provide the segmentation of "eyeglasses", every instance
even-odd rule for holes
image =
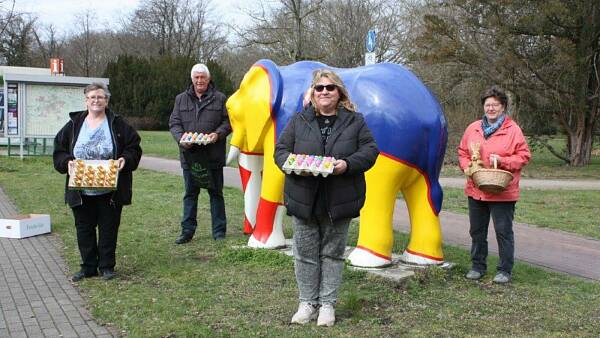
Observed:
[[[89,96],[91,97],[86,97],[87,99],[92,101],[95,100],[102,101],[100,100],[105,100],[106,98],[106,96]]]
[[[492,103],[488,104],[486,104],[485,103],[484,108],[497,108],[501,106],[501,104],[499,103]]]
[[[330,92],[334,91],[337,87],[337,86],[333,84],[329,84],[327,85],[315,85],[314,88],[316,92],[322,92],[324,88],[325,89],[329,92]]]

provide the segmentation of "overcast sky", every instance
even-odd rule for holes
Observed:
[[[142,0],[29,0],[16,0],[15,8],[19,12],[26,12],[34,14],[38,17],[40,22],[46,24],[53,24],[62,33],[67,33],[73,30],[76,15],[89,9],[97,16],[99,24],[104,24],[112,22],[133,12]],[[219,14],[213,18],[222,18],[224,22],[244,22],[248,20],[239,9],[240,6],[246,8],[256,2],[252,0],[245,1],[243,0],[211,0],[211,7]]]

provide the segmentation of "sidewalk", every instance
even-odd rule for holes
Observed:
[[[596,280],[600,280],[600,241],[585,238],[560,231],[553,231],[526,224],[514,223],[515,240],[515,254],[517,259],[534,265],[580,277]],[[444,243],[470,249],[470,238],[468,234],[468,216],[444,211],[440,214]],[[521,186],[542,189],[587,189],[600,190],[600,181],[568,181],[522,180]],[[165,172],[181,176],[179,161],[143,156],[139,166],[146,169]],[[399,231],[409,232],[408,213],[405,204],[402,200],[397,200],[394,215],[394,228]],[[241,188],[241,183],[237,169],[226,167],[224,171],[225,185],[232,187]],[[489,251],[497,254],[497,246],[492,225],[488,237]],[[442,186],[450,186],[457,185],[460,180],[460,188],[465,183],[462,179],[441,179]]]
[[[85,306],[85,302],[77,289],[68,281],[67,268],[60,254],[61,241],[56,235],[48,234],[22,239],[14,239],[0,238],[0,337],[115,337],[108,329],[95,323]],[[0,218],[17,214],[17,210],[0,187]]]

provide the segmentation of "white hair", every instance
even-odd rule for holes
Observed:
[[[193,74],[194,72],[205,73],[210,77],[210,73],[208,68],[205,64],[199,63],[193,66],[190,73],[190,75],[192,78],[194,74]]]

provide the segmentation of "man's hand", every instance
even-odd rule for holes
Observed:
[[[184,148],[185,149],[189,149],[191,148],[193,144],[191,143],[180,143],[180,146]]]
[[[333,163],[334,165],[333,175],[339,175],[344,173],[347,169],[347,165],[346,161],[342,160],[337,160]]]
[[[208,143],[212,143],[210,144],[217,142],[218,138],[218,134],[215,132],[208,134]]]

